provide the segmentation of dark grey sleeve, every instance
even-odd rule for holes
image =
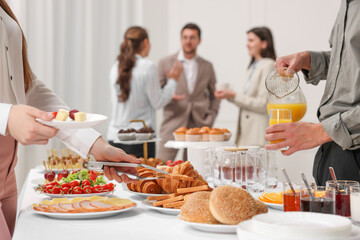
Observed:
[[[320,80],[326,80],[328,71],[331,53],[331,51],[318,52],[314,52],[310,51],[311,58],[311,62],[310,71],[303,69],[302,68],[302,72],[307,83],[310,83],[316,85],[318,84]]]

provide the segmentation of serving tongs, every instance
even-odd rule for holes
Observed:
[[[133,168],[141,167],[149,169],[155,171],[159,173],[171,175],[169,173],[160,169],[152,167],[148,165],[139,163],[139,164],[135,163],[119,162],[111,162],[91,161],[86,161],[88,162],[83,162],[83,167],[86,169],[96,171],[103,172],[105,166],[112,167],[135,167]],[[161,179],[165,177],[143,177],[129,173],[121,172],[122,171],[117,171],[117,173],[127,175],[129,178],[139,180],[152,180]]]

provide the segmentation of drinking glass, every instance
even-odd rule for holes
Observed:
[[[290,123],[292,122],[291,111],[290,109],[270,109],[269,120],[269,124],[270,126],[281,123]],[[277,143],[284,141],[284,139],[278,139],[280,140],[270,141],[270,144]]]
[[[314,197],[312,199],[307,188],[308,187],[302,187],[301,186],[300,191],[301,211],[306,212],[315,212],[320,213],[335,214],[335,189],[331,187],[318,186],[310,189]]]
[[[271,151],[263,149],[261,150],[264,151],[265,151],[266,165],[267,165],[266,172],[266,180],[265,184],[267,189],[274,189],[277,187],[278,183],[278,171],[276,155],[276,151]]]
[[[235,181],[235,174],[236,156],[236,152],[230,151],[225,151],[221,154],[220,165],[220,178],[222,185],[232,185]]]
[[[355,186],[359,187],[359,182],[355,181],[347,180],[337,180],[337,182],[332,181],[334,180],[330,180],[326,182],[326,187],[331,187],[335,189],[336,195],[336,214],[339,215],[347,217],[351,217],[350,204],[350,188],[351,186]]]
[[[284,211],[300,211],[300,192],[298,189],[294,189],[295,191],[295,195],[291,189],[290,185],[286,182],[284,182],[283,185],[283,205]],[[292,185],[294,186],[293,182]]]
[[[351,218],[354,224],[360,225],[360,187],[358,186],[350,186],[350,200]]]
[[[246,156],[245,173],[246,185],[246,189],[251,192],[257,193],[265,191],[266,171],[266,163],[265,152],[257,148],[251,148],[247,150]]]

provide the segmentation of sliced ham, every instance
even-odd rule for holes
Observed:
[[[135,206],[137,205],[135,203],[131,203],[129,204],[117,206],[112,207],[111,210],[119,210],[124,209]]]
[[[76,209],[82,209],[81,205],[80,207],[80,202],[74,202],[76,203],[72,203],[73,208]]]
[[[75,208],[73,207],[71,203],[59,203],[59,207],[64,210],[68,211],[73,210],[75,210]]]
[[[80,202],[72,203],[64,203],[48,204],[50,205],[44,204],[34,205],[33,209],[37,211],[47,212],[60,213],[76,213],[97,212],[110,211],[119,210],[131,207],[137,205],[134,203],[132,203],[124,205],[117,206],[112,204],[105,203],[101,201],[93,201],[85,200]]]
[[[85,201],[82,201],[79,203],[82,209],[86,210],[88,212],[97,212],[99,209],[100,208],[94,207],[90,204],[92,202],[88,200],[83,200]]]

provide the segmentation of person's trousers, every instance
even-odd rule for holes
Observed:
[[[5,184],[4,192],[0,195],[0,240],[10,240],[14,230],[16,218],[17,206],[17,189],[14,170],[7,178]]]
[[[143,150],[143,144],[128,145],[126,144],[114,143],[113,141],[109,141],[109,144],[115,147],[119,148],[123,150],[128,154],[132,154],[133,155],[137,158],[144,157]],[[155,149],[156,147],[154,142],[150,142],[152,143],[148,143],[148,158],[155,158]]]
[[[332,179],[330,174],[329,167],[333,167],[335,171],[336,176],[338,180],[351,180],[360,181],[360,150],[344,150],[338,145],[333,141],[324,144],[320,146],[316,154],[314,162],[313,171],[313,175],[318,186],[326,186],[326,181]]]

